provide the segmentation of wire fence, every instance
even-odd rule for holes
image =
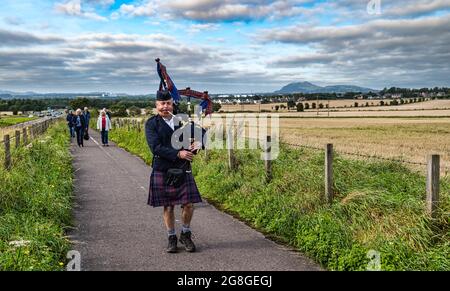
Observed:
[[[382,161],[393,162],[409,165],[417,168],[419,167],[422,169],[428,165],[427,163],[423,162],[418,162],[404,159],[400,159],[378,156],[380,155],[371,155],[353,152],[343,151],[345,150],[333,150],[338,154],[353,157],[359,159],[363,158],[364,159],[374,159]],[[325,149],[316,146],[301,144],[297,144],[283,141],[282,143],[289,146],[299,148],[304,148],[323,151]],[[446,175],[446,174],[450,173],[450,166],[443,164],[440,167],[441,171]]]
[[[10,133],[13,130],[14,133],[10,135],[8,134],[3,135],[0,141],[0,161],[3,157],[4,168],[7,170],[10,170],[13,164],[12,159],[12,154],[11,147],[12,141],[16,141],[14,142],[15,148],[28,145],[30,141],[45,133],[51,124],[55,123],[60,117],[49,117],[51,118],[46,118],[23,123],[8,128]]]

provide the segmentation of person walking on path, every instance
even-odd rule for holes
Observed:
[[[81,110],[82,109],[77,109],[76,112],[76,114],[74,118],[75,129],[77,137],[77,142],[79,147],[84,147],[83,140],[84,134],[84,130],[86,127],[86,122]]]
[[[88,107],[84,107],[83,115],[85,119],[86,124],[85,131],[88,134],[90,118],[91,118],[91,115],[88,109]]]
[[[185,246],[186,251],[193,252],[197,249],[191,237],[191,230],[190,225],[194,210],[193,203],[203,202],[191,171],[191,163],[194,156],[193,152],[197,152],[202,144],[195,143],[191,145],[189,149],[175,149],[171,142],[172,135],[180,127],[179,122],[172,114],[173,110],[173,100],[168,91],[158,91],[157,96],[156,107],[158,114],[148,119],[145,126],[145,130],[147,142],[150,149],[153,154],[152,169],[150,181],[148,204],[154,207],[164,207],[163,214],[163,218],[168,234],[168,246],[166,251],[170,253],[177,253],[177,237],[175,227],[174,205],[181,205],[182,209],[181,217],[182,223],[182,228],[179,241]]]
[[[109,118],[104,110],[102,110],[98,118],[97,123],[97,129],[101,131],[101,135],[102,143],[103,146],[109,146],[108,141],[108,133],[112,126],[111,127],[111,122]]]
[[[67,123],[69,128],[70,137],[73,138],[75,137],[74,123],[73,118],[74,120],[74,115],[72,110],[70,110],[67,115],[66,118]]]

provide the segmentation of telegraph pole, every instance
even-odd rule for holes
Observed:
[[[319,106],[318,99],[319,101],[318,96],[319,98],[318,94],[316,100],[318,101],[316,101],[317,115],[319,115]]]
[[[330,115],[330,99],[328,99],[328,118]]]

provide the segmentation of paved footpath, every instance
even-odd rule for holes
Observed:
[[[179,252],[175,254],[166,254],[167,236],[162,219],[162,208],[154,208],[147,205],[150,169],[141,159],[110,143],[110,147],[102,147],[99,133],[90,129],[91,139],[85,142],[85,148],[79,148],[73,139],[71,150],[75,172],[75,201],[74,210],[75,228],[70,234],[74,249],[81,253],[81,270],[179,270],[183,271],[220,270],[240,271],[289,270],[320,270],[320,267],[309,259],[296,252],[279,245],[267,239],[261,234],[229,215],[219,211],[206,202],[196,205],[192,223],[193,239],[198,249],[196,253],[187,253],[179,245]],[[180,228],[180,208],[176,207],[176,226],[178,235]]]

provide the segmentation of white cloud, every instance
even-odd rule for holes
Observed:
[[[99,21],[107,21],[107,18],[104,17],[94,12],[89,11],[85,11],[82,9],[81,0],[70,0],[70,1],[63,3],[57,3],[54,7],[57,12],[62,14],[79,17],[86,18]]]
[[[442,0],[414,0],[382,1],[382,16],[367,15],[366,9],[367,1],[357,0],[328,1],[306,6],[300,4],[313,1],[277,0],[215,0],[136,0],[122,5],[109,17],[145,17],[143,26],[136,30],[160,31],[161,35],[113,34],[105,26],[104,33],[83,33],[80,26],[76,31],[64,27],[58,28],[58,22],[48,17],[54,35],[43,35],[42,30],[26,22],[20,26],[23,32],[11,31],[12,25],[21,21],[3,19],[5,28],[0,28],[0,87],[13,85],[24,88],[34,86],[95,91],[99,85],[121,91],[134,90],[153,92],[157,82],[154,58],[161,58],[179,87],[190,86],[215,92],[264,91],[278,88],[285,83],[301,79],[312,81],[319,79],[327,83],[346,82],[362,86],[378,88],[391,85],[400,86],[441,86],[450,84],[450,53],[450,14],[446,10],[450,3]],[[116,2],[111,0],[59,0],[53,8],[61,14],[92,19],[107,20],[98,13]],[[122,31],[132,31],[142,21],[127,21]],[[208,31],[201,37],[186,34]],[[261,24],[271,29],[258,30]],[[64,39],[56,35],[71,35]],[[90,31],[99,31],[94,27],[90,27]],[[250,20],[263,19],[255,23]],[[14,15],[10,10],[7,15]]]
[[[419,15],[437,11],[441,10],[450,9],[450,0],[434,0],[432,1],[427,1],[424,3],[418,2],[420,3],[411,3],[408,5],[406,4],[390,8],[385,8],[385,13],[388,15],[402,16],[409,15]]]
[[[301,72],[306,69],[313,70],[324,81],[330,83],[335,79],[359,81],[370,87],[381,87],[393,85],[413,86],[450,85],[449,72],[450,55],[448,51],[450,44],[450,14],[439,17],[432,17],[412,19],[381,19],[357,25],[339,26],[320,26],[309,28],[302,25],[261,31],[259,37],[263,42],[272,41],[291,44],[298,53],[285,54],[281,57],[272,57],[267,63],[276,69],[293,72]],[[309,52],[303,52],[308,48]]]
[[[312,0],[264,0],[260,1],[252,0],[174,0],[170,1],[156,0],[147,0],[137,4],[122,4],[119,10],[112,14],[113,19],[122,16],[135,17],[144,16],[154,16],[157,11],[160,16],[167,18],[180,18],[201,21],[213,22],[235,20],[249,20],[267,18],[277,18],[302,14],[311,10],[297,6],[304,3],[313,2]]]
[[[188,32],[193,33],[197,33],[203,31],[209,31],[218,30],[220,27],[220,25],[216,24],[209,23],[205,23],[203,24],[193,24],[188,28]]]
[[[4,18],[4,22],[7,24],[15,26],[20,26],[20,25],[24,24],[24,22],[20,17],[14,16],[9,16]]]
[[[107,7],[113,5],[115,2],[115,0],[83,0],[87,3],[93,4],[95,5],[99,5]]]
[[[141,5],[126,4],[122,4],[117,12],[114,12],[112,15],[113,18],[117,18],[120,16],[135,17],[150,16],[154,15],[156,11],[157,5],[156,1],[147,1],[140,4]]]

